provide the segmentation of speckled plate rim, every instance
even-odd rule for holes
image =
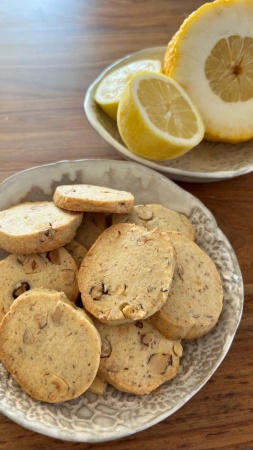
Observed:
[[[236,169],[209,171],[197,171],[182,169],[175,167],[171,167],[168,162],[164,164],[139,157],[128,150],[121,139],[119,141],[113,137],[111,133],[104,127],[102,122],[97,119],[97,116],[105,117],[112,127],[116,127],[115,121],[105,116],[105,114],[96,103],[94,99],[94,94],[99,83],[105,75],[125,64],[140,59],[156,58],[162,60],[167,46],[160,46],[158,47],[147,48],[126,56],[114,62],[107,67],[102,72],[91,84],[87,89],[84,100],[84,110],[87,118],[91,125],[102,138],[118,151],[125,159],[143,164],[158,171],[167,173],[171,179],[180,181],[199,182],[214,182],[232,178],[247,174],[253,171],[253,156],[251,162],[245,164],[245,162],[239,163],[239,167]],[[217,149],[223,149],[226,144],[220,143],[216,143]],[[187,158],[191,157],[190,152],[180,158]],[[202,142],[198,147],[205,145]],[[249,145],[247,142],[240,145]],[[253,147],[251,140],[250,146]]]
[[[152,184],[157,183],[164,193],[164,188],[171,198],[172,204],[176,196],[174,207],[187,214],[190,204],[200,209],[208,219],[209,227],[214,229],[218,241],[223,243],[224,247],[229,253],[233,268],[233,276],[236,280],[237,287],[236,312],[231,329],[227,330],[224,336],[222,350],[214,362],[210,361],[210,369],[196,387],[188,392],[173,408],[155,416],[145,423],[129,429],[120,426],[114,434],[103,428],[99,434],[93,434],[86,428],[81,431],[61,429],[37,421],[27,415],[26,409],[20,411],[14,408],[6,409],[8,402],[8,393],[4,394],[7,400],[0,397],[0,411],[6,416],[23,427],[48,436],[68,441],[83,442],[103,442],[120,438],[142,431],[158,423],[173,414],[187,402],[203,387],[220,365],[230,348],[241,319],[243,308],[243,283],[240,268],[235,254],[228,240],[218,227],[214,217],[208,209],[195,197],[178,186],[166,177],[146,167],[133,162],[106,160],[76,160],[74,161],[62,161],[28,169],[11,176],[0,184],[0,208],[3,209],[10,204],[14,204],[13,193],[22,198],[24,193],[29,196],[30,191],[23,187],[25,181],[31,184],[31,180],[35,179],[35,184],[47,196],[52,194],[52,182],[49,190],[40,179],[44,173],[58,184],[63,182],[68,183],[74,182],[76,176],[86,170],[89,184],[93,178],[92,169],[100,167],[100,172],[106,173],[110,179],[111,171],[126,170],[142,181],[146,176]],[[114,187],[118,187],[123,182],[119,180],[119,185]],[[178,204],[179,197],[182,204]],[[124,189],[128,183],[124,183]]]

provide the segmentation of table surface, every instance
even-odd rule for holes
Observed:
[[[1,0],[0,11],[0,181],[21,170],[34,166],[65,159],[96,158],[122,159],[119,153],[102,140],[88,123],[83,110],[83,98],[89,85],[107,65],[126,55],[145,48],[166,45],[186,16],[202,4],[199,0],[43,0]],[[107,443],[96,444],[65,442],[35,433],[20,426],[0,414],[0,450],[25,449],[104,449],[108,448],[120,450],[131,449],[159,450],[174,449],[194,450],[215,449],[253,449],[253,366],[250,341],[253,335],[253,220],[253,173],[233,179],[212,183],[177,183],[196,196],[209,208],[216,218],[219,226],[229,239],[235,251],[242,271],[245,288],[245,302],[242,320],[231,348],[224,361],[209,381],[191,400],[172,416],[152,427],[129,437]]]

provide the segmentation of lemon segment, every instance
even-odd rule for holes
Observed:
[[[112,119],[116,120],[117,116],[117,112],[119,100],[121,95],[132,75],[139,72],[147,70],[157,72],[162,72],[162,65],[161,61],[157,60],[147,59],[149,60],[143,60],[135,61],[131,63],[125,65],[115,70],[104,77],[100,83],[95,93],[95,100],[100,106]]]
[[[117,118],[118,129],[122,139],[129,150],[141,157],[152,160],[166,160],[173,159],[185,153],[194,147],[203,139],[204,133],[204,125],[201,117],[196,107],[189,97],[179,85],[165,75],[147,71],[133,75],[122,94],[119,102]]]
[[[183,23],[178,31],[168,44],[164,59],[163,72],[178,82],[185,90],[198,107],[205,124],[205,139],[233,143],[249,140],[253,138],[253,28],[252,24],[253,10],[253,0],[217,0],[210,3],[206,3],[190,15]]]

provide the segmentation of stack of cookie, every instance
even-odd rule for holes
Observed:
[[[178,374],[183,349],[181,339],[195,339],[208,333],[217,323],[222,307],[222,287],[214,262],[194,243],[194,228],[185,216],[159,205],[134,205],[134,198],[131,193],[102,187],[86,185],[58,186],[51,202],[27,202],[0,212],[0,247],[10,253],[0,264],[0,276],[2,287],[0,295],[0,357],[5,366],[27,393],[40,401],[57,402],[76,398],[88,389],[103,394],[107,382],[122,391],[139,395],[148,394]]]

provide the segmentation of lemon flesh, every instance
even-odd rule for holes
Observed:
[[[132,75],[139,72],[147,70],[157,72],[162,72],[162,65],[161,61],[157,60],[147,59],[149,60],[143,60],[135,61],[131,63],[125,65],[115,70],[104,77],[100,83],[95,93],[95,100],[100,106],[112,119],[116,120],[117,116],[117,112],[119,100],[121,95]]]
[[[127,85],[121,96],[119,103],[117,119],[118,129],[122,139],[129,150],[141,157],[152,160],[166,160],[175,158],[185,153],[194,147],[203,139],[204,133],[204,127],[202,119],[197,109],[189,97],[177,83],[166,76],[162,74],[157,74],[146,71],[133,76]]]
[[[217,0],[211,3],[206,3],[188,17],[168,45],[164,60],[163,72],[178,82],[186,91],[198,107],[204,121],[206,131],[205,138],[210,140],[234,143],[243,141],[253,138],[253,28],[252,24],[253,10],[253,0]]]

